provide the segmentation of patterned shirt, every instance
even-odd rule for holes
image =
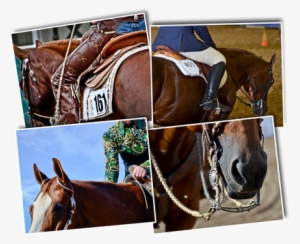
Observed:
[[[105,180],[111,182],[117,182],[119,174],[119,166],[118,153],[122,158],[125,166],[125,170],[128,175],[128,167],[131,165],[138,165],[142,167],[150,174],[150,166],[148,150],[148,137],[146,129],[146,124],[145,120],[134,120],[131,126],[127,126],[121,121],[117,122],[116,125],[112,126],[108,131],[103,134],[104,146],[104,150],[106,161],[105,176]]]

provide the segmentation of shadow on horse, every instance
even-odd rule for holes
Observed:
[[[197,218],[209,219],[216,210],[222,210],[232,212],[248,211],[259,205],[259,191],[263,184],[267,170],[267,156],[261,144],[263,137],[260,125],[262,119],[246,119],[206,124],[153,129],[149,131],[149,137],[152,155],[152,164],[155,170],[153,174],[157,222],[163,221],[166,226],[166,231],[174,231],[191,229],[194,225]],[[199,200],[206,196],[211,203],[211,208],[206,214],[199,214]],[[228,197],[238,206],[235,208],[222,207],[222,200]],[[245,206],[238,199],[250,199],[256,195],[257,203],[252,202]],[[167,185],[166,189],[163,182]]]
[[[178,125],[195,123],[224,120],[228,118],[231,112],[217,114],[213,111],[204,111],[201,106],[206,88],[205,80],[201,77],[184,76],[173,62],[159,57],[152,56],[152,70],[153,92],[153,123],[162,126]],[[230,107],[232,112],[237,97],[236,92],[243,87],[244,93],[250,100],[250,104],[246,104],[251,107],[255,115],[264,115],[268,110],[267,101],[268,92],[273,82],[272,67],[276,58],[275,53],[272,57],[269,63],[252,53],[244,50],[238,49],[219,48],[218,50],[226,57],[227,73],[227,81],[218,91],[218,99],[221,103]],[[203,65],[202,73],[207,74],[209,66]]]
[[[54,158],[53,164],[56,177],[50,179],[36,167],[34,163],[34,174],[37,181],[41,186],[38,194],[34,202],[30,207],[31,223],[31,227],[29,232],[37,232],[94,227],[116,225],[149,222],[154,222],[153,199],[147,193],[145,198],[140,188],[132,183],[116,183],[92,181],[84,181],[70,180],[58,160]]]
[[[56,101],[56,91],[53,91],[51,80],[52,76],[63,62],[69,42],[69,39],[49,42],[44,44],[36,40],[36,48],[23,50],[14,45],[14,51],[16,56],[23,62],[22,75],[22,79],[20,82],[20,86],[28,103],[33,126],[39,126],[50,125],[50,118],[54,117]],[[113,95],[113,113],[103,118],[94,120],[109,120],[140,117],[146,117],[149,121],[151,118],[151,104],[150,59],[149,50],[145,50],[136,53],[126,59],[119,68],[115,77]],[[107,44],[114,35],[103,32],[101,38],[101,48]],[[80,40],[72,40],[69,53],[71,53],[81,44]],[[80,85],[80,110],[83,111],[82,95],[85,81],[82,81]],[[61,104],[59,106],[72,107],[72,101],[71,104]],[[106,28],[104,23],[104,29]]]

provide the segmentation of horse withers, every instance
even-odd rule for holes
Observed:
[[[267,171],[267,156],[261,144],[263,137],[260,125],[262,119],[246,119],[215,123],[154,129],[149,131],[149,139],[153,157],[152,166],[157,162],[159,172],[153,173],[157,222],[163,221],[166,225],[166,231],[174,231],[192,229],[198,216],[208,220],[217,209],[232,212],[241,212],[250,210],[260,204],[259,192],[263,184]],[[206,196],[211,203],[211,210],[201,215],[199,209],[199,200]],[[232,200],[237,206],[232,208],[222,207],[222,201],[227,197]],[[251,199],[247,205],[240,204],[240,199],[250,199],[256,196],[257,200]],[[164,178],[171,193],[163,185]],[[197,216],[191,212],[199,212]],[[201,210],[202,213],[208,209]],[[217,214],[212,218],[217,218]]]
[[[37,232],[94,227],[127,224],[149,222],[154,222],[153,199],[147,194],[146,199],[141,189],[132,183],[115,183],[92,181],[84,181],[70,180],[57,159],[53,158],[53,164],[56,177],[50,179],[36,167],[34,163],[34,174],[37,181],[41,186],[38,194],[34,202],[30,207],[30,213],[32,221],[31,227],[29,232]]]

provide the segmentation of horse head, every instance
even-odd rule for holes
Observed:
[[[259,116],[264,115],[267,111],[268,110],[267,101],[268,92],[271,86],[274,82],[274,80],[272,70],[272,66],[274,65],[276,58],[276,54],[274,54],[271,59],[270,62],[266,62],[262,59],[264,67],[260,67],[256,70],[254,70],[254,72],[249,73],[247,80],[243,87],[244,87],[245,91],[249,94],[250,104],[252,108],[254,114],[259,115]]]
[[[215,162],[217,171],[222,177],[228,196],[235,199],[245,199],[252,198],[259,190],[261,188],[267,172],[267,156],[263,149],[261,144],[262,134],[260,125],[261,121],[260,119],[251,119],[247,120],[239,120],[227,122],[219,122],[215,124],[204,124],[196,126],[189,126],[188,129],[202,133],[203,142],[206,149],[205,155],[208,155],[208,159],[204,154],[204,162],[208,161],[212,168],[215,154]]]
[[[40,191],[34,202],[30,207],[30,213],[32,222],[31,227],[29,232],[38,232],[60,230],[64,229],[69,224],[70,216],[74,213],[75,203],[73,196],[72,184],[68,177],[64,171],[60,163],[57,159],[53,158],[54,173],[56,173],[57,177],[50,179],[43,173],[42,173],[34,163],[34,174],[37,181],[41,186]]]
[[[36,41],[36,48],[34,48],[23,50],[14,45],[14,52],[16,57],[22,61],[21,71],[22,77],[20,81],[20,87],[24,94],[25,99],[28,101],[29,113],[31,115],[33,126],[38,125],[50,125],[49,118],[54,115],[55,97],[52,90],[51,79],[54,73],[63,61],[69,40],[64,40],[60,41],[55,41],[43,44],[39,41]],[[70,50],[72,51],[79,45],[80,41],[78,40],[73,40]]]

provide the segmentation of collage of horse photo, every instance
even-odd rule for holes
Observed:
[[[284,219],[275,127],[283,127],[283,101],[281,22],[260,22],[217,24],[184,23],[153,25],[147,21],[147,13],[132,13],[64,25],[13,33],[12,41],[20,90],[20,102],[23,108],[24,128],[16,130],[25,233],[65,230],[148,223],[154,234],[195,229],[279,220]]]

